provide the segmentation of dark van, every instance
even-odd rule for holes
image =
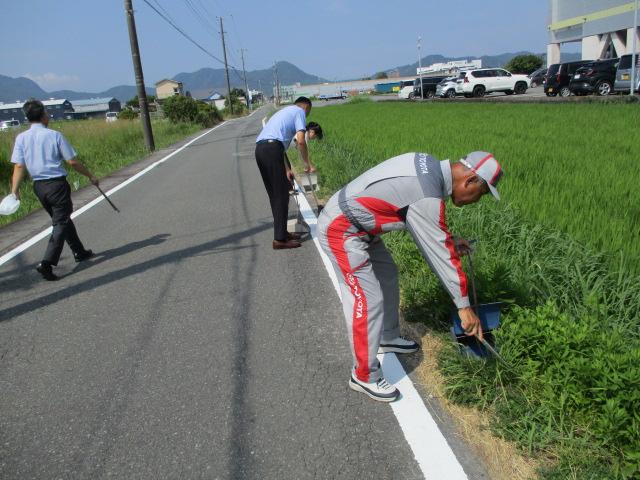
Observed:
[[[589,63],[593,62],[593,60],[584,60],[580,61],[576,61],[550,65],[545,78],[545,85],[544,90],[546,95],[551,97],[559,94],[564,97],[570,96],[571,92],[569,88],[569,84],[577,69]]]
[[[424,90],[424,98],[433,98],[435,97],[437,85],[443,80],[449,77],[446,76],[438,76],[434,77],[422,77],[422,86]],[[414,83],[414,98],[422,98],[422,93],[420,85],[420,78],[417,78]]]

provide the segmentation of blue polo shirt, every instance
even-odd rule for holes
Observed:
[[[283,108],[275,113],[269,120],[255,141],[257,142],[271,139],[281,141],[284,147],[289,146],[293,138],[298,131],[306,131],[306,115],[304,109],[294,105]]]
[[[67,172],[63,166],[63,161],[68,161],[76,157],[77,153],[60,132],[46,128],[42,123],[34,123],[29,130],[21,133],[16,137],[11,162],[15,164],[24,165],[29,173],[33,180],[43,180],[67,176]]]

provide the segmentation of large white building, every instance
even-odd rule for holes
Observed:
[[[438,73],[443,74],[452,74],[457,73],[463,70],[476,69],[482,68],[482,60],[478,59],[474,60],[470,60],[452,61],[444,63],[435,63],[431,65],[416,69],[416,74],[421,75],[434,74]]]
[[[582,58],[586,60],[617,57],[632,52],[633,37],[635,33],[638,47],[640,48],[639,29],[633,30],[634,14],[634,2],[627,0],[549,0],[550,9],[549,40],[547,51],[547,64],[560,63],[561,46],[566,43],[581,42]]]

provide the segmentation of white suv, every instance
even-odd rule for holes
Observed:
[[[530,86],[530,80],[526,75],[512,74],[504,69],[492,68],[472,70],[460,74],[460,78],[457,81],[456,93],[462,94],[466,97],[483,97],[486,93],[497,92],[503,92],[509,95],[514,93],[523,95]]]

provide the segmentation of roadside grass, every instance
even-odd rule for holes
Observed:
[[[84,163],[95,176],[101,178],[148,155],[144,145],[143,132],[139,121],[120,120],[116,122],[108,123],[103,120],[87,120],[68,122],[52,122],[49,127],[61,131],[67,138],[78,153],[78,159]],[[154,138],[157,149],[164,148],[200,130],[200,125],[184,123],[171,123],[165,120],[153,121]],[[13,167],[10,161],[15,136],[20,132],[0,132],[0,198],[10,193],[12,171]],[[0,226],[10,223],[41,207],[35,195],[30,180],[23,182],[21,189],[21,207],[16,214],[9,216],[0,216]],[[73,188],[75,182],[79,182],[79,188],[89,184],[88,180],[67,167],[69,181]]]
[[[461,357],[447,333],[452,304],[409,237],[403,233],[385,234],[385,240],[401,270],[402,309],[409,321],[420,322],[449,344],[438,353],[438,363],[445,379],[447,396],[458,404],[472,406],[490,414],[492,432],[517,444],[523,452],[541,460],[541,478],[609,479],[640,478],[640,288],[639,261],[640,202],[633,188],[640,175],[633,167],[640,152],[634,129],[640,119],[637,106],[588,104],[578,105],[478,105],[349,104],[313,110],[312,117],[324,127],[325,141],[311,144],[312,160],[317,164],[325,197],[362,172],[388,157],[409,151],[426,151],[442,158],[456,159],[473,150],[490,150],[503,163],[506,173],[501,189],[502,203],[486,198],[477,205],[459,209],[449,205],[448,224],[457,235],[480,239],[475,263],[480,302],[504,301],[502,327],[496,335],[503,355],[515,368],[510,371],[492,361],[470,361]],[[548,129],[553,118],[562,118],[561,128]]]

